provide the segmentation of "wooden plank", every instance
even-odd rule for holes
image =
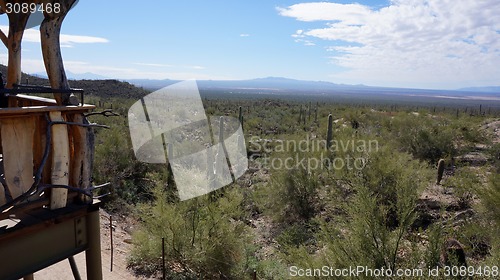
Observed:
[[[59,124],[57,125],[52,125],[52,160],[51,179],[51,183],[57,185],[69,185],[69,148],[68,129],[66,124]],[[51,190],[50,209],[57,209],[66,207],[68,189],[55,188]],[[55,111],[49,113],[50,121],[65,121],[61,115],[61,112]]]
[[[7,187],[13,199],[18,197],[29,189],[33,183],[33,142],[35,127],[33,118],[21,118],[17,119],[4,119],[1,123],[1,129],[3,153],[4,174]]]
[[[93,131],[88,128],[77,126],[71,126],[70,130],[71,154],[70,185],[84,189],[91,187],[91,180],[94,145]],[[71,117],[72,122],[79,123],[88,123],[82,114],[76,114]],[[82,195],[80,195],[79,200],[86,203],[92,202],[90,197]]]

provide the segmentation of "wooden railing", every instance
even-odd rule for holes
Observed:
[[[96,108],[92,105],[70,106],[57,106],[54,100],[40,97],[33,97],[19,94],[8,98],[13,99],[22,107],[4,108],[0,109],[0,151],[1,155],[0,170],[0,220],[5,216],[17,212],[21,209],[44,207],[52,209],[64,208],[68,202],[76,201],[89,203],[89,197],[84,195],[82,191],[91,187],[91,175],[94,146],[92,130],[86,120],[84,114]]]

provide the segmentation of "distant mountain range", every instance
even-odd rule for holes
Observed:
[[[329,82],[319,81],[307,81],[291,79],[279,77],[268,77],[246,80],[197,80],[198,87],[204,89],[242,89],[253,90],[257,89],[274,91],[289,90],[319,91],[339,89],[355,89],[367,86],[361,85],[353,85],[337,84]],[[163,80],[136,79],[128,80],[127,81],[133,84],[152,90],[156,90],[169,85],[179,82],[178,80],[171,80],[167,79]]]
[[[292,94],[317,94],[326,95],[332,93],[337,93],[354,94],[352,93],[367,94],[399,95],[412,96],[418,96],[469,99],[488,99],[500,101],[500,87],[489,87],[467,88],[456,90],[432,90],[422,89],[400,88],[378,87],[362,85],[353,85],[339,84],[322,81],[307,81],[291,79],[279,77],[269,77],[247,80],[198,80],[197,82],[199,89],[210,90],[231,90],[242,93],[247,92],[267,92],[273,94],[285,93]],[[134,79],[126,81],[137,86],[150,90],[156,90],[173,84],[180,81],[167,79],[163,80]]]
[[[500,86],[489,86],[487,87],[472,87],[462,88],[458,90],[460,91],[476,92],[481,93],[500,93]]]
[[[321,81],[308,81],[292,79],[280,77],[268,77],[245,80],[197,80],[198,87],[201,89],[210,90],[222,89],[223,90],[236,90],[239,92],[269,91],[271,93],[278,93],[282,92],[293,93],[318,93],[327,94],[333,91],[370,93],[408,95],[437,96],[471,98],[478,97],[482,99],[490,97],[500,98],[500,86],[472,87],[461,88],[456,90],[436,90],[401,88],[378,87],[362,85],[336,84],[336,83]],[[154,91],[181,81],[166,79],[162,80],[146,79],[130,79],[125,81],[142,88]],[[85,73],[74,73],[66,71],[68,79],[73,80],[109,80],[111,78],[89,72]],[[47,79],[46,73],[34,73],[33,76]]]
[[[257,94],[305,97],[310,96],[347,99],[359,99],[368,100],[372,99],[397,100],[408,100],[417,102],[424,99],[434,100],[438,98],[442,100],[461,100],[465,102],[474,100],[479,102],[490,101],[496,104],[500,104],[500,86],[476,87],[463,88],[455,90],[437,90],[402,88],[378,87],[373,86],[340,84],[322,81],[307,81],[276,77],[269,77],[245,80],[197,80],[198,87],[204,92],[223,92],[232,96],[239,94]],[[100,75],[91,73],[77,74],[68,71],[66,76],[73,81],[69,83],[74,87],[84,88],[87,92],[105,96],[122,95],[133,97],[143,96],[147,92],[144,90],[153,91],[174,84],[181,81],[166,79],[162,80],[140,79],[123,80],[126,83],[112,84],[118,82]],[[33,75],[43,79],[46,78],[46,73],[37,73]],[[133,85],[137,86],[137,89],[132,89]],[[115,91],[110,89],[116,87]]]
[[[68,71],[66,71],[67,78],[71,80],[107,80],[111,79],[111,78],[89,72],[83,73],[75,73]],[[41,78],[47,79],[48,78],[46,73],[44,72],[37,72],[37,73],[30,74],[32,75]]]

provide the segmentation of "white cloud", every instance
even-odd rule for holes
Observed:
[[[299,30],[291,37],[302,38],[312,37],[332,41],[332,46],[328,49],[334,53],[330,60],[334,64],[349,69],[331,76],[335,79],[347,82],[387,85],[450,88],[472,85],[500,84],[500,18],[495,11],[500,11],[500,0],[463,0],[459,1],[441,0],[392,0],[390,6],[375,11],[368,7],[356,4],[316,3],[305,3],[277,9],[281,15],[295,18],[300,21],[327,21],[322,27],[308,30]]]
[[[313,42],[309,40],[301,39],[295,39],[295,42],[304,44],[306,46],[314,46],[317,45]]]
[[[316,2],[314,3],[302,3],[293,5],[286,8],[277,8],[278,12],[283,16],[293,17],[301,21],[316,21],[320,20],[325,21],[342,21],[351,24],[362,24],[371,11],[368,7],[358,4],[342,4],[326,2]]]
[[[60,39],[61,47],[72,47],[76,44],[101,43],[107,43],[110,41],[105,38],[89,36],[75,35],[61,34]],[[40,31],[36,29],[26,29],[23,35],[23,41],[26,42],[40,43],[41,39],[40,38]],[[1,24],[0,29],[7,35],[10,27]]]
[[[107,43],[110,41],[109,40],[105,38],[89,36],[73,35],[61,34],[60,39],[61,43],[65,43],[69,44],[74,43]]]
[[[133,64],[141,66],[158,67],[173,67],[173,65],[166,64],[150,63],[135,63]]]
[[[242,37],[248,37],[251,35],[249,34],[243,33],[238,36]]]

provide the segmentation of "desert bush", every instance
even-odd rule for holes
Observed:
[[[260,202],[261,208],[266,209],[275,220],[279,222],[284,222],[307,221],[315,215],[318,205],[318,179],[315,172],[310,172],[300,166],[298,168],[279,170],[272,170],[272,176],[269,184],[265,187],[263,196],[264,200]]]
[[[500,237],[497,232],[500,232],[500,174],[496,173],[497,174],[491,174],[489,178],[489,182],[486,187],[481,189],[480,193],[481,203],[484,207],[484,211],[487,219],[487,227],[492,239],[491,245],[490,258],[489,263],[492,265],[498,265],[498,261],[500,258]]]
[[[482,183],[479,178],[477,172],[479,171],[467,167],[463,167],[457,171],[455,175],[451,177],[446,181],[445,186],[453,189],[457,202],[458,209],[464,209],[471,208],[475,197]]]
[[[435,163],[441,158],[452,157],[456,154],[456,150],[454,146],[454,140],[457,132],[447,128],[447,122],[443,120],[434,120],[430,121],[427,116],[420,116],[409,115],[405,116],[401,116],[393,120],[390,129],[393,139],[399,144],[399,148],[403,151],[409,152],[416,158],[429,161]]]
[[[489,158],[492,164],[490,165],[492,165],[495,172],[500,173],[500,143],[495,143],[497,144],[493,144],[488,151],[490,157]]]
[[[323,240],[328,248],[325,258],[330,262],[343,267],[347,267],[351,264],[364,265],[374,268],[384,267],[393,269],[405,262],[399,257],[403,239],[408,233],[416,217],[415,207],[419,194],[430,180],[431,173],[426,165],[414,160],[407,154],[387,149],[383,149],[370,155],[366,167],[360,172],[359,176],[350,179],[350,184],[355,188],[355,193],[347,207],[348,216],[343,224],[329,231],[333,236],[323,236]]]
[[[94,180],[100,183],[107,182],[111,182],[111,189],[113,198],[120,198],[127,202],[135,202],[140,188],[146,182],[137,182],[137,178],[143,178],[146,167],[139,162],[135,161],[132,149],[130,149],[128,141],[129,136],[122,129],[113,127],[105,132],[100,132],[97,136],[96,141],[94,167]]]
[[[428,242],[425,254],[425,263],[427,267],[434,267],[439,265],[440,257],[442,246],[444,240],[443,235],[443,226],[439,223],[430,226],[428,230],[428,236],[429,242]]]
[[[242,271],[249,266],[242,263],[248,260],[244,254],[244,250],[247,238],[246,226],[236,218],[241,214],[241,205],[242,197],[236,188],[228,191],[221,197],[214,199],[208,195],[177,203],[169,203],[163,186],[159,185],[153,189],[154,201],[149,204],[142,204],[140,210],[141,216],[143,221],[141,229],[134,235],[134,247],[129,261],[132,267],[140,270],[147,266],[152,269],[151,274],[160,267],[161,253],[161,239],[165,238],[166,261],[169,266],[178,268],[178,274],[192,276],[202,275],[209,278],[217,278],[222,277],[236,280],[238,275],[248,274],[248,271]]]

